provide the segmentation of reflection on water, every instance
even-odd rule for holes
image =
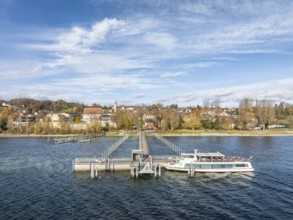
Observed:
[[[104,150],[119,139],[118,137],[104,137],[95,142],[85,143],[71,143],[56,145],[44,138],[0,138],[0,219],[145,219],[268,219],[290,219],[293,215],[293,197],[292,182],[293,162],[292,137],[166,137],[172,142],[180,146],[187,151],[192,151],[196,148],[203,152],[211,152],[218,151],[230,156],[238,155],[245,157],[253,156],[254,173],[212,174],[197,174],[193,177],[189,177],[186,173],[162,171],[162,176],[156,179],[148,176],[137,179],[132,179],[129,172],[99,172],[99,179],[91,179],[89,173],[72,173],[72,160],[78,157],[99,157]],[[169,148],[154,138],[148,137],[151,154],[156,155],[173,154]],[[112,156],[130,156],[131,149],[138,146],[138,137],[130,137]]]

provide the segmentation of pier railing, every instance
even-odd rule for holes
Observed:
[[[164,163],[168,162],[168,161],[173,159],[174,157],[174,155],[155,155],[157,156],[152,156],[152,158],[153,162],[158,163]]]
[[[71,142],[79,142],[83,143],[84,142],[89,142],[97,140],[100,136],[101,137],[105,136],[105,133],[98,133],[96,134],[84,134],[73,136],[75,135],[67,136],[55,136],[54,139],[55,144],[61,144]]]
[[[129,157],[121,157],[117,158],[77,158],[74,160],[74,164],[77,165],[83,165],[83,164],[87,165],[93,163],[101,163],[99,164],[108,163],[114,163],[125,164],[129,164],[131,162],[131,158]]]
[[[125,134],[124,136],[112,145],[102,153],[102,157],[104,158],[108,158],[117,148],[121,145],[129,138],[129,134]]]
[[[173,143],[169,141],[163,137],[155,133],[155,135],[154,133],[155,137],[165,144],[171,149],[178,155],[179,155],[183,152],[181,148]]]

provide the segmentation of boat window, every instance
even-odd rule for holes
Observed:
[[[213,169],[221,169],[225,168],[225,165],[223,164],[213,164]]]
[[[245,167],[247,165],[245,164],[237,164],[234,166],[239,167]]]
[[[226,163],[225,168],[233,168],[233,164],[227,164]]]
[[[201,164],[201,169],[212,169],[212,165],[210,164]]]
[[[195,169],[199,169],[200,167],[200,165],[198,164],[193,164],[193,166]]]

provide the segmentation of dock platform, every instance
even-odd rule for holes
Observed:
[[[137,178],[141,175],[146,175],[144,174],[152,175],[156,177],[161,176],[161,168],[164,167],[164,163],[168,162],[174,155],[151,156],[146,136],[143,131],[137,135],[139,135],[139,144],[138,149],[133,149],[130,157],[125,157],[111,158],[110,155],[130,136],[127,134],[107,149],[100,158],[77,158],[73,161],[72,168],[74,172],[90,172],[92,178],[97,177],[100,171],[130,171],[130,173],[133,178]]]

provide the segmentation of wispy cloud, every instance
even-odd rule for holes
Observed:
[[[130,0],[123,2],[112,0],[110,1],[86,1],[95,7],[97,14],[103,14],[106,6],[108,18],[98,17],[96,21],[89,20],[82,23],[65,23],[48,26],[18,25],[13,32],[0,30],[1,43],[0,48],[0,78],[5,84],[0,90],[2,96],[9,95],[8,87],[15,91],[14,95],[23,93],[29,95],[41,94],[45,97],[65,96],[72,99],[91,100],[98,96],[101,100],[115,100],[117,96],[125,94],[124,101],[134,97],[141,100],[159,99],[158,94],[165,100],[169,99],[183,103],[189,103],[202,98],[209,99],[236,100],[243,96],[283,98],[291,100],[289,87],[293,84],[291,79],[286,83],[281,80],[276,81],[283,86],[270,88],[265,80],[269,82],[264,73],[270,70],[269,64],[252,71],[258,60],[265,63],[266,55],[270,54],[287,56],[279,60],[287,65],[280,74],[286,78],[293,68],[289,61],[292,55],[293,29],[293,1],[240,1],[236,2],[216,1],[157,1],[153,0],[135,1]],[[247,79],[246,73],[251,74],[251,82],[257,73],[264,75],[263,83],[256,85],[250,84],[234,87],[229,83],[230,79]],[[271,79],[279,79],[279,74],[271,72]],[[204,90],[194,92],[195,88]]]
[[[176,45],[177,40],[175,37],[168,33],[146,33],[144,37],[145,42],[148,43],[152,44],[155,46],[168,50],[172,50]]]
[[[96,46],[100,43],[104,41],[109,32],[114,31],[122,27],[126,22],[122,20],[117,20],[116,18],[110,19],[106,18],[101,21],[94,24],[88,29],[76,26],[65,32],[60,34],[56,38],[51,40],[56,41],[52,44],[42,45],[29,45],[32,47],[43,50],[56,51],[60,52],[61,51],[68,51],[81,52],[78,50],[87,51],[92,48],[90,47]]]
[[[159,76],[162,78],[172,78],[180,76],[184,76],[188,75],[184,72],[166,72],[164,73],[163,73]]]
[[[261,83],[253,84],[247,84],[235,87],[235,86],[228,87],[224,88],[211,89],[188,93],[175,96],[162,98],[157,101],[160,101],[164,100],[166,102],[175,101],[179,103],[188,103],[190,102],[203,103],[204,100],[208,100],[212,101],[217,100],[221,101],[222,103],[231,102],[237,102],[244,98],[249,98],[253,100],[260,99],[267,99],[279,102],[284,100],[292,102],[293,100],[293,92],[292,88],[293,82],[293,78],[285,78],[287,79],[282,79],[267,81]]]
[[[139,94],[134,94],[133,97],[138,98],[142,98],[146,96],[146,94],[144,93],[137,93]]]

